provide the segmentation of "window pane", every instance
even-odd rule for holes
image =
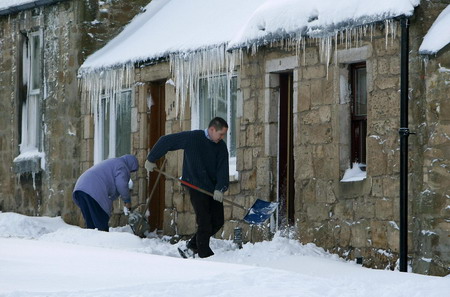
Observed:
[[[101,160],[107,159],[109,156],[109,148],[110,128],[110,124],[109,126],[110,118],[110,100],[105,98],[103,99],[102,100],[102,105],[101,116],[100,121],[102,122],[101,127],[102,131],[102,137],[101,141],[103,150],[102,151],[102,155]]]
[[[41,62],[40,64],[41,56],[41,51],[40,36],[38,35],[33,35],[31,38],[31,89],[33,90],[40,89],[41,81],[41,66],[40,68]]]
[[[355,113],[357,116],[366,115],[367,113],[367,101],[366,80],[366,68],[359,68],[355,70],[356,80],[356,100]]]
[[[226,120],[229,126],[229,134],[224,140],[227,144],[229,151],[230,157],[234,157],[236,154],[236,117],[237,81],[236,77],[232,77],[229,86],[228,85],[227,76],[218,76],[220,77],[209,78],[209,86],[208,83],[208,79],[201,79],[199,83],[199,128],[204,129],[208,127],[209,121],[215,117],[221,117]]]
[[[234,77],[231,79],[230,92],[230,115],[228,120],[230,135],[231,135],[229,143],[229,151],[230,157],[235,157],[236,155],[236,138],[237,134],[236,115],[237,90],[237,79],[238,78]]]
[[[131,151],[131,136],[130,138],[131,130],[131,89],[130,91],[122,92],[119,99],[117,101],[116,114],[116,157],[121,156],[125,154],[129,154]]]
[[[214,102],[208,96],[208,83],[207,79],[201,79],[199,85],[199,120],[199,129],[204,129],[208,127],[209,121],[213,118],[212,116],[212,112],[214,108],[213,104]]]

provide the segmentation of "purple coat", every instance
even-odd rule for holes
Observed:
[[[135,172],[138,168],[138,159],[133,155],[125,155],[120,157],[105,160],[93,166],[83,173],[78,179],[74,188],[73,192],[78,191],[82,191],[91,196],[102,208],[110,217],[111,213],[113,200],[117,199],[119,195],[124,202],[130,202],[131,200],[130,192],[128,186],[130,178],[130,172]]]

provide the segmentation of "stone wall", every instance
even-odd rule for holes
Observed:
[[[0,23],[2,39],[1,48],[0,95],[2,99],[0,113],[2,119],[0,141],[1,160],[0,171],[1,179],[0,194],[1,198],[0,209],[4,211],[12,211],[29,215],[62,216],[70,221],[74,208],[71,202],[71,190],[78,173],[79,143],[79,108],[76,73],[78,66],[78,51],[80,34],[80,25],[78,21],[79,6],[75,0],[33,9],[2,17]],[[20,131],[19,114],[21,59],[21,36],[37,29],[42,30],[43,44],[42,76],[44,81],[41,90],[44,98],[41,102],[44,152],[43,169],[38,168],[38,172],[26,172],[16,175],[13,170],[13,159],[19,155]]]
[[[72,201],[71,195],[73,187],[80,173],[92,166],[93,156],[92,152],[93,120],[91,116],[80,116],[85,110],[86,104],[81,104],[78,87],[77,72],[79,67],[87,57],[120,32],[123,28],[149,1],[98,1],[70,0],[0,17],[1,54],[0,75],[0,117],[1,121],[0,140],[0,156],[1,160],[0,171],[0,211],[12,211],[28,215],[62,216],[67,223],[83,225],[82,215]],[[19,114],[21,49],[19,43],[21,35],[41,28],[43,37],[43,83],[40,91],[44,94],[41,104],[43,135],[44,169],[40,170],[40,164],[33,166],[25,165],[34,171],[18,175],[14,173],[13,159],[19,155],[20,131]]]
[[[450,78],[450,49],[448,45],[434,55],[429,57],[412,55],[412,64],[418,75],[412,77],[413,86],[422,84],[421,95],[413,90],[414,97],[413,106],[417,106],[411,115],[418,120],[413,120],[413,128],[418,134],[409,138],[416,138],[419,145],[416,149],[420,152],[422,162],[415,167],[417,173],[421,173],[421,180],[411,198],[413,215],[411,226],[414,250],[412,255],[414,271],[434,275],[446,275],[450,273],[450,186],[449,182],[450,174],[449,168],[450,144],[449,132],[450,108],[448,97]],[[415,21],[422,26],[413,27],[413,36],[421,36],[426,34],[440,12],[448,6],[448,1],[438,1],[423,2]],[[412,39],[412,47],[416,53],[422,38]]]
[[[400,114],[400,24],[396,24],[396,38],[391,36],[386,39],[383,25],[376,26],[372,35],[360,40],[358,45],[348,48],[343,44],[338,44],[338,51],[333,53],[328,67],[321,57],[320,46],[311,41],[295,60],[295,52],[271,48],[260,48],[256,54],[245,54],[240,70],[240,85],[242,96],[241,132],[238,150],[239,190],[232,196],[250,206],[257,194],[267,200],[276,200],[276,176],[277,152],[270,144],[276,142],[276,123],[270,110],[277,106],[276,98],[277,87],[270,82],[271,72],[275,75],[284,71],[292,71],[294,78],[294,107],[295,209],[296,229],[300,242],[311,242],[350,259],[362,257],[364,266],[394,269],[398,258],[399,246],[399,138],[398,133]],[[418,134],[409,137],[409,153],[408,196],[409,200],[408,247],[410,262],[415,272],[442,275],[449,274],[448,216],[449,207],[447,156],[448,150],[446,96],[448,89],[448,49],[443,49],[439,55],[425,60],[417,54],[422,38],[437,16],[446,5],[437,0],[420,7],[410,26],[410,82],[409,127]],[[367,177],[364,181],[344,183],[340,181],[345,170],[349,166],[348,111],[349,107],[343,91],[342,77],[348,77],[347,65],[366,60],[368,91]],[[282,65],[285,61],[291,61],[283,67],[269,71],[270,64]]]

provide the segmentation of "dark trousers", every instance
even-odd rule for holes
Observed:
[[[108,224],[109,220],[109,216],[100,206],[95,199],[86,193],[82,191],[75,191],[73,195],[74,200],[76,200],[77,204],[80,208],[88,229],[93,229],[97,228],[98,230],[105,231],[109,231],[109,227]]]
[[[208,257],[214,254],[209,245],[211,235],[212,236],[220,230],[224,223],[224,211],[223,204],[214,200],[211,196],[202,193],[193,189],[189,189],[191,202],[193,206],[196,216],[197,228],[197,232],[190,240],[187,245],[190,248],[197,251],[200,258]]]

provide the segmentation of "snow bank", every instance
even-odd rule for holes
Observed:
[[[436,297],[446,296],[450,287],[450,278],[430,277],[416,274],[367,269],[332,255],[312,244],[303,245],[293,238],[287,238],[277,234],[272,241],[244,245],[242,249],[236,249],[231,241],[212,239],[212,247],[216,254],[210,258],[185,260],[179,257],[176,248],[185,242],[170,244],[168,238],[151,238],[141,239],[129,233],[127,228],[112,229],[108,232],[89,230],[65,224],[60,218],[32,217],[0,212],[0,297],[62,297],[66,296],[89,297],[107,297],[140,296],[144,297],[191,296],[201,297],[218,296],[226,297],[263,296],[305,296],[400,297],[419,296]]]
[[[61,229],[64,229],[75,228],[69,225],[68,225],[59,217],[52,218],[48,217],[30,217],[21,215],[14,213],[0,213],[0,237],[13,237],[31,239],[35,239],[39,238],[44,235],[55,232]]]

